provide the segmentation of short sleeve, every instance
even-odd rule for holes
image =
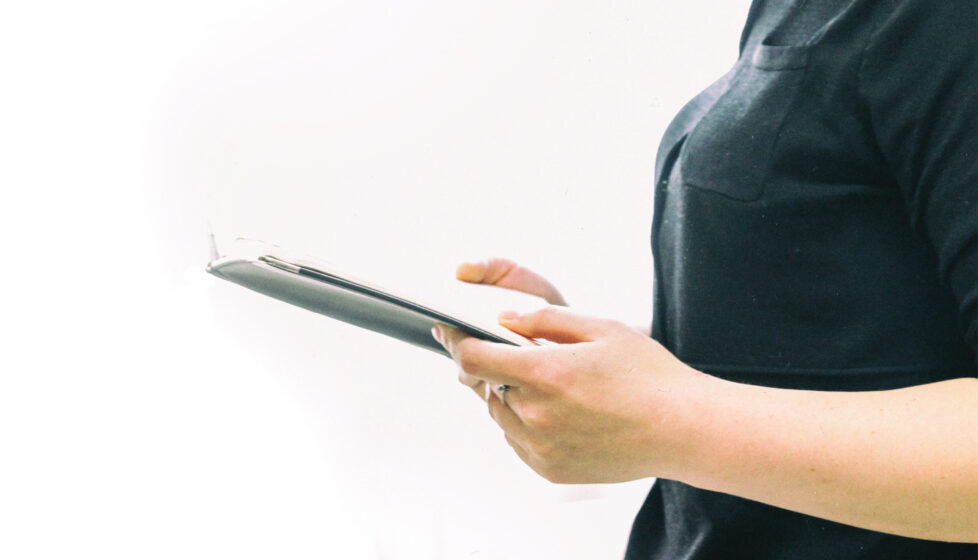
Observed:
[[[861,67],[860,86],[879,148],[904,198],[912,227],[934,251],[941,280],[952,292],[958,307],[959,325],[963,336],[974,353],[978,344],[978,203],[978,162],[978,73],[976,69],[978,26],[978,2],[974,0],[891,0],[880,4],[880,22],[864,53]]]

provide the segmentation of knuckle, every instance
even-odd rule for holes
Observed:
[[[539,310],[537,314],[539,319],[546,321],[551,320],[556,317],[559,313],[556,307],[552,306],[548,306]]]
[[[479,371],[481,360],[477,353],[468,348],[464,348],[460,345],[457,357],[458,363],[463,373],[471,374]]]
[[[526,447],[527,451],[535,458],[539,464],[545,467],[549,467],[553,462],[552,457],[553,445],[545,440],[535,439],[527,442]]]
[[[566,446],[556,442],[551,442],[547,448],[547,459],[552,466],[556,466],[567,465],[572,461],[571,452]]]
[[[550,426],[550,413],[545,407],[534,404],[526,404],[520,408],[520,415],[525,425],[530,429],[536,432],[546,432]]]
[[[460,383],[478,392],[483,382],[482,380],[476,377],[470,375],[460,368],[458,374],[458,379]]]
[[[552,483],[567,483],[575,481],[570,463],[562,459],[551,456],[553,444],[541,442],[527,443],[523,444],[527,454],[526,463],[538,474]]]
[[[486,277],[483,283],[494,284],[499,282],[516,269],[517,265],[513,260],[499,257],[490,257],[486,263],[487,271]]]

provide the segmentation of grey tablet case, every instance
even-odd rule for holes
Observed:
[[[432,338],[431,329],[437,323],[450,325],[476,337],[491,341],[523,346],[536,344],[497,325],[480,325],[340,273],[331,267],[288,256],[278,247],[247,240],[235,241],[239,255],[216,258],[208,264],[207,271],[220,278],[274,298],[366,329],[380,333],[447,356],[447,352]]]

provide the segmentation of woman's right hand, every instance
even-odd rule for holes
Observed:
[[[459,265],[456,272],[456,279],[470,283],[495,286],[529,294],[540,297],[552,305],[567,306],[567,302],[554,285],[542,276],[535,272],[519,265],[512,260],[501,258],[491,258],[485,261],[475,262],[466,262]],[[459,381],[470,387],[484,400],[488,399],[488,388],[482,381],[471,377],[460,369],[459,374]]]

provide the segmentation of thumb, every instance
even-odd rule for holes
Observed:
[[[580,314],[563,307],[550,306],[530,313],[522,314],[512,311],[505,311],[499,314],[498,320],[501,325],[528,338],[540,338],[559,343],[571,343],[592,341],[612,333],[618,323],[610,320]]]
[[[542,276],[531,270],[521,266],[512,260],[501,258],[492,258],[479,262],[466,262],[459,265],[456,272],[457,279],[466,282],[480,284],[491,285],[537,296],[554,305],[567,305],[566,301],[554,285]]]

